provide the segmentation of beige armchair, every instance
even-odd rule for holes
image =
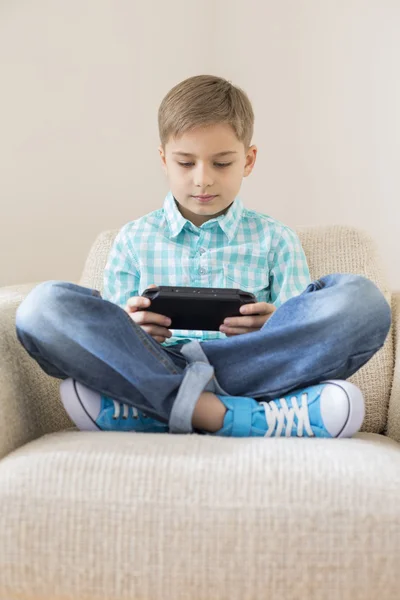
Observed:
[[[351,440],[293,439],[232,439],[207,436],[75,432],[58,398],[59,382],[45,375],[19,345],[15,335],[14,322],[16,308],[32,286],[2,288],[0,298],[0,600],[290,600],[394,600],[400,598],[400,372],[399,316],[400,294],[390,293],[371,238],[357,229],[335,226],[298,230],[314,279],[332,272],[351,272],[367,276],[378,285],[393,308],[393,327],[384,346],[351,380],[363,390],[367,404],[363,431]],[[90,251],[81,282],[101,290],[105,259],[116,231],[101,234]]]

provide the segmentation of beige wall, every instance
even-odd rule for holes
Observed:
[[[156,114],[159,102],[171,86],[192,74],[211,73],[226,77],[246,89],[256,109],[255,141],[260,149],[257,164],[252,176],[244,182],[241,195],[247,205],[295,226],[342,223],[363,228],[375,237],[394,288],[400,289],[399,233],[400,215],[400,76],[400,0],[279,0],[242,1],[226,0],[179,0],[141,2],[132,0],[3,0],[0,4],[0,285],[57,278],[77,281],[90,244],[100,231],[120,225],[160,206],[168,188],[158,163]]]

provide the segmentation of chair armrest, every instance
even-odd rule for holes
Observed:
[[[387,435],[400,443],[400,291],[392,292],[392,317],[394,341],[394,350],[395,360],[392,386],[388,411]]]
[[[59,385],[58,381],[46,375],[24,349],[17,338],[15,330],[15,314],[18,306],[28,293],[36,284],[31,284],[0,288],[0,459],[10,452],[22,445],[46,433],[56,431],[72,425],[66,414],[59,399],[58,389]]]

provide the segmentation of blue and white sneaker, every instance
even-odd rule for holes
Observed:
[[[61,399],[66,411],[79,430],[98,431],[115,431],[161,433],[169,433],[168,425],[150,417],[139,411],[134,407],[104,396],[69,378],[63,381],[60,386]]]
[[[267,402],[258,402],[252,398],[242,397],[232,397],[217,395],[227,408],[222,429],[213,434],[219,436],[246,437],[258,436],[267,437],[307,437],[334,438],[351,437],[360,429],[364,419],[365,411],[364,399],[361,391],[353,384],[347,381],[337,380],[328,380],[320,384],[296,390],[280,398]]]

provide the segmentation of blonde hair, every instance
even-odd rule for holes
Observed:
[[[239,141],[243,142],[247,150],[251,143],[254,124],[254,114],[250,100],[244,91],[222,78],[210,75],[197,75],[189,78],[179,83],[170,90],[161,102],[158,113],[158,121],[160,140],[163,148],[171,137],[178,137],[189,130],[197,126],[203,126],[220,123],[226,123],[231,125]]]

